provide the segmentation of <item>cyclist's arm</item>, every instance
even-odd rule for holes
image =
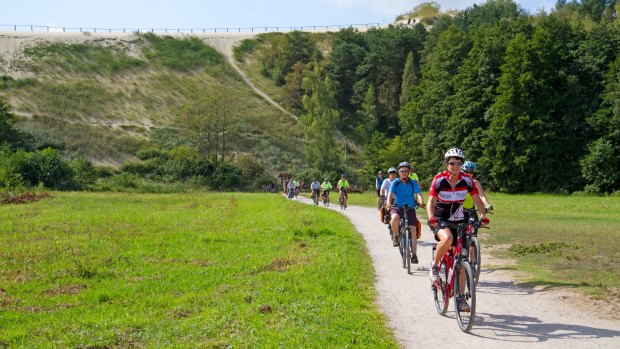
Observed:
[[[416,200],[420,207],[424,208],[425,206],[424,199],[421,193],[415,195],[417,200]]]
[[[475,185],[478,190],[480,198],[482,201],[484,206],[486,207],[490,206],[490,204],[487,197],[486,198],[486,194],[481,184],[478,180],[474,180]]]
[[[429,196],[428,202],[427,205],[427,210],[429,222],[434,219],[436,219],[435,215],[434,214],[434,209],[437,203],[437,197],[433,196]]]
[[[389,192],[388,195],[388,206],[391,206],[395,204],[395,194],[393,192]]]
[[[476,207],[477,208],[479,213],[480,213],[479,218],[481,221],[485,216],[485,208],[483,203],[479,195],[478,194],[474,194],[473,196],[472,194],[472,198]]]

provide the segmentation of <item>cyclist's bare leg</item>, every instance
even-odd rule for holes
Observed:
[[[411,253],[413,254],[417,254],[417,225],[409,225],[411,232]]]
[[[438,231],[436,236],[441,240],[437,245],[434,261],[435,265],[439,265],[441,259],[446,252],[451,248],[453,236],[449,228],[445,228]]]
[[[398,233],[400,217],[397,213],[392,213],[391,216],[390,225],[391,223],[393,236],[396,239],[398,237]]]

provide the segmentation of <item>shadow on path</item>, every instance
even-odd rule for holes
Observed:
[[[544,323],[536,317],[483,313],[477,314],[476,323],[472,335],[497,341],[520,342],[543,342],[555,339],[587,339],[620,337],[620,331],[616,330],[603,329],[581,325],[566,324],[558,323]]]

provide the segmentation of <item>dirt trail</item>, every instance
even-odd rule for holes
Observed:
[[[398,340],[404,348],[436,348],[442,345],[448,346],[457,343],[459,348],[620,348],[620,321],[601,319],[591,313],[578,310],[569,303],[560,300],[559,293],[513,286],[509,275],[505,272],[485,268],[484,241],[482,241],[483,265],[477,292],[476,320],[470,335],[460,332],[454,316],[454,305],[452,300],[446,317],[437,314],[434,307],[428,274],[434,240],[429,229],[425,227],[417,249],[421,264],[416,265],[411,276],[401,266],[401,260],[396,248],[392,246],[385,225],[379,222],[377,210],[363,207],[350,207],[344,211],[332,206],[336,210],[348,217],[365,240],[376,274],[375,286],[378,292],[377,302],[382,312],[386,314]],[[311,200],[300,197],[297,201],[311,204]],[[584,299],[574,298],[584,303]]]

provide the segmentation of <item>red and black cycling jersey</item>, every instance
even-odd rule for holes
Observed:
[[[446,171],[438,174],[433,179],[430,189],[429,196],[437,197],[437,201],[433,212],[436,218],[440,220],[456,221],[460,221],[464,220],[463,203],[468,193],[473,196],[479,194],[472,177],[461,172],[454,188],[449,181],[450,173]]]

